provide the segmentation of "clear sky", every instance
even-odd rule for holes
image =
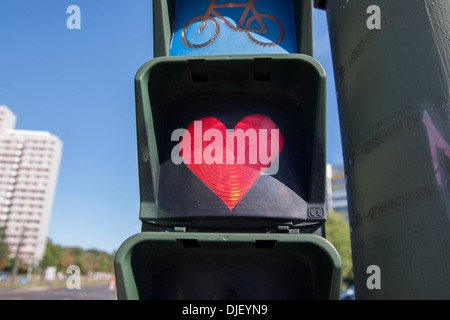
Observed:
[[[136,133],[135,124],[134,77],[140,66],[153,57],[152,28],[152,0],[146,0],[39,0],[1,0],[0,5],[0,105],[7,105],[17,116],[16,129],[48,131],[58,136],[63,141],[63,154],[48,235],[53,242],[65,246],[78,246],[85,249],[94,248],[111,252],[130,236],[140,231]],[[327,161],[334,164],[343,163],[333,73],[325,12],[314,9],[315,57],[323,65],[328,77]],[[81,8],[81,29],[69,30],[65,24],[70,15],[65,11],[72,4]]]

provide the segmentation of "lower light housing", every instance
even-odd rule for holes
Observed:
[[[143,232],[128,239],[119,249],[115,258],[115,268],[119,299],[186,300],[278,300],[339,299],[341,284],[341,261],[335,248],[324,238],[309,234],[263,234],[156,232]]]

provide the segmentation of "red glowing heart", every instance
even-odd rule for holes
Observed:
[[[180,153],[184,162],[194,174],[214,192],[227,206],[231,211],[253,186],[263,172],[269,173],[268,167],[277,170],[278,166],[274,167],[274,163],[278,158],[283,146],[283,139],[276,125],[268,117],[261,115],[250,115],[240,121],[233,130],[228,130],[222,122],[212,117],[203,118],[193,122],[184,133],[180,145]],[[272,170],[270,174],[277,173]]]

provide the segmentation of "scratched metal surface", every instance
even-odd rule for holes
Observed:
[[[415,299],[450,298],[450,96],[450,0],[406,0],[402,1],[380,0],[334,0],[326,2],[326,6],[334,65],[348,190],[356,294],[358,299]],[[366,11],[370,5],[378,5],[381,10],[381,29],[368,30],[366,23],[369,16]],[[369,276],[366,272],[369,265],[379,265],[381,272],[381,289],[367,289],[366,282]]]

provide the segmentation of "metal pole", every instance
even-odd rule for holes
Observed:
[[[349,0],[315,1],[326,7],[334,67],[347,183],[356,294],[357,299],[450,299],[450,60],[450,0],[444,0]],[[380,267],[377,280],[374,270],[371,266]],[[380,28],[375,27],[379,8]],[[379,288],[372,285],[379,280]]]

